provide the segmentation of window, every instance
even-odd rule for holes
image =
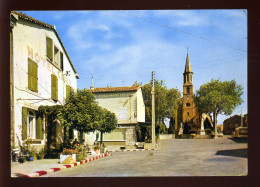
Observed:
[[[28,89],[29,89],[35,92],[38,92],[38,67],[37,63],[32,60],[28,58]]]
[[[189,116],[189,112],[187,112],[187,116]]]
[[[53,41],[51,38],[47,37],[46,38],[46,54],[48,55],[46,55],[49,60],[55,64],[55,66],[59,68],[63,71],[64,66],[63,61],[63,53],[55,46],[54,46]],[[53,51],[53,46],[54,48],[54,49]]]
[[[46,38],[46,50],[47,58],[52,61],[53,59],[53,40],[51,38],[47,37]]]
[[[187,87],[187,93],[190,93],[190,89],[191,88]]]
[[[190,107],[190,103],[186,103],[186,106],[189,107]]]
[[[51,77],[51,97],[54,101],[58,101],[58,83],[57,76],[56,76],[52,74]]]
[[[60,52],[60,68],[62,72],[64,68],[63,67],[63,54],[64,53]]]
[[[28,139],[43,139],[43,122],[42,117],[37,111],[24,107],[22,109],[22,138],[23,140]]]
[[[120,107],[120,111],[119,118],[121,120],[126,120],[127,118],[127,107]]]

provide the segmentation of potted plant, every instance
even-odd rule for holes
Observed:
[[[100,149],[103,148],[99,145],[95,145],[93,149],[96,154],[100,154]]]
[[[43,159],[46,153],[46,151],[43,147],[37,154],[37,158],[38,160]]]
[[[29,154],[28,155],[28,161],[31,161],[36,160],[37,156],[37,151],[34,147],[30,147],[28,150]]]

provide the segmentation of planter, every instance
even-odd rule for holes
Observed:
[[[76,162],[76,154],[68,155],[62,155],[61,153],[60,158],[60,163],[63,164],[72,164]]]
[[[37,158],[37,160],[39,160],[43,159],[45,155],[38,155]]]
[[[33,161],[34,159],[34,157],[30,157],[29,156],[28,161]]]

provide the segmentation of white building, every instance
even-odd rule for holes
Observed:
[[[63,138],[63,127],[57,121],[47,122],[45,118],[38,115],[38,107],[41,105],[63,105],[70,89],[77,90],[77,80],[79,77],[60,38],[57,31],[54,26],[42,22],[15,11],[11,12],[10,35],[10,66],[11,72],[10,76],[11,80],[10,86],[11,104],[11,146],[14,148],[26,142],[30,142],[34,146],[39,148],[51,141],[53,141],[58,144],[62,142]]]
[[[116,115],[118,122],[118,127],[110,133],[103,133],[103,142],[108,145],[132,146],[136,143],[137,140],[136,135],[136,131],[135,126],[139,123],[145,123],[145,107],[143,99],[141,87],[139,86],[132,86],[130,87],[115,87],[97,88],[93,88],[89,90],[95,94],[95,98],[98,103],[101,107],[105,108],[112,112]]]

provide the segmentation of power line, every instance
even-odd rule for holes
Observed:
[[[123,10],[119,10],[124,13],[144,20],[161,26],[166,28],[180,32],[185,34],[190,35],[194,37],[196,37],[204,40],[210,42],[222,45],[226,47],[227,47],[237,50],[245,52],[248,52],[245,50],[243,50],[226,44],[221,42],[219,42],[212,40],[206,38],[189,32],[178,29],[176,27],[172,27],[155,21],[151,20],[147,18],[142,17],[128,12],[128,11]]]

